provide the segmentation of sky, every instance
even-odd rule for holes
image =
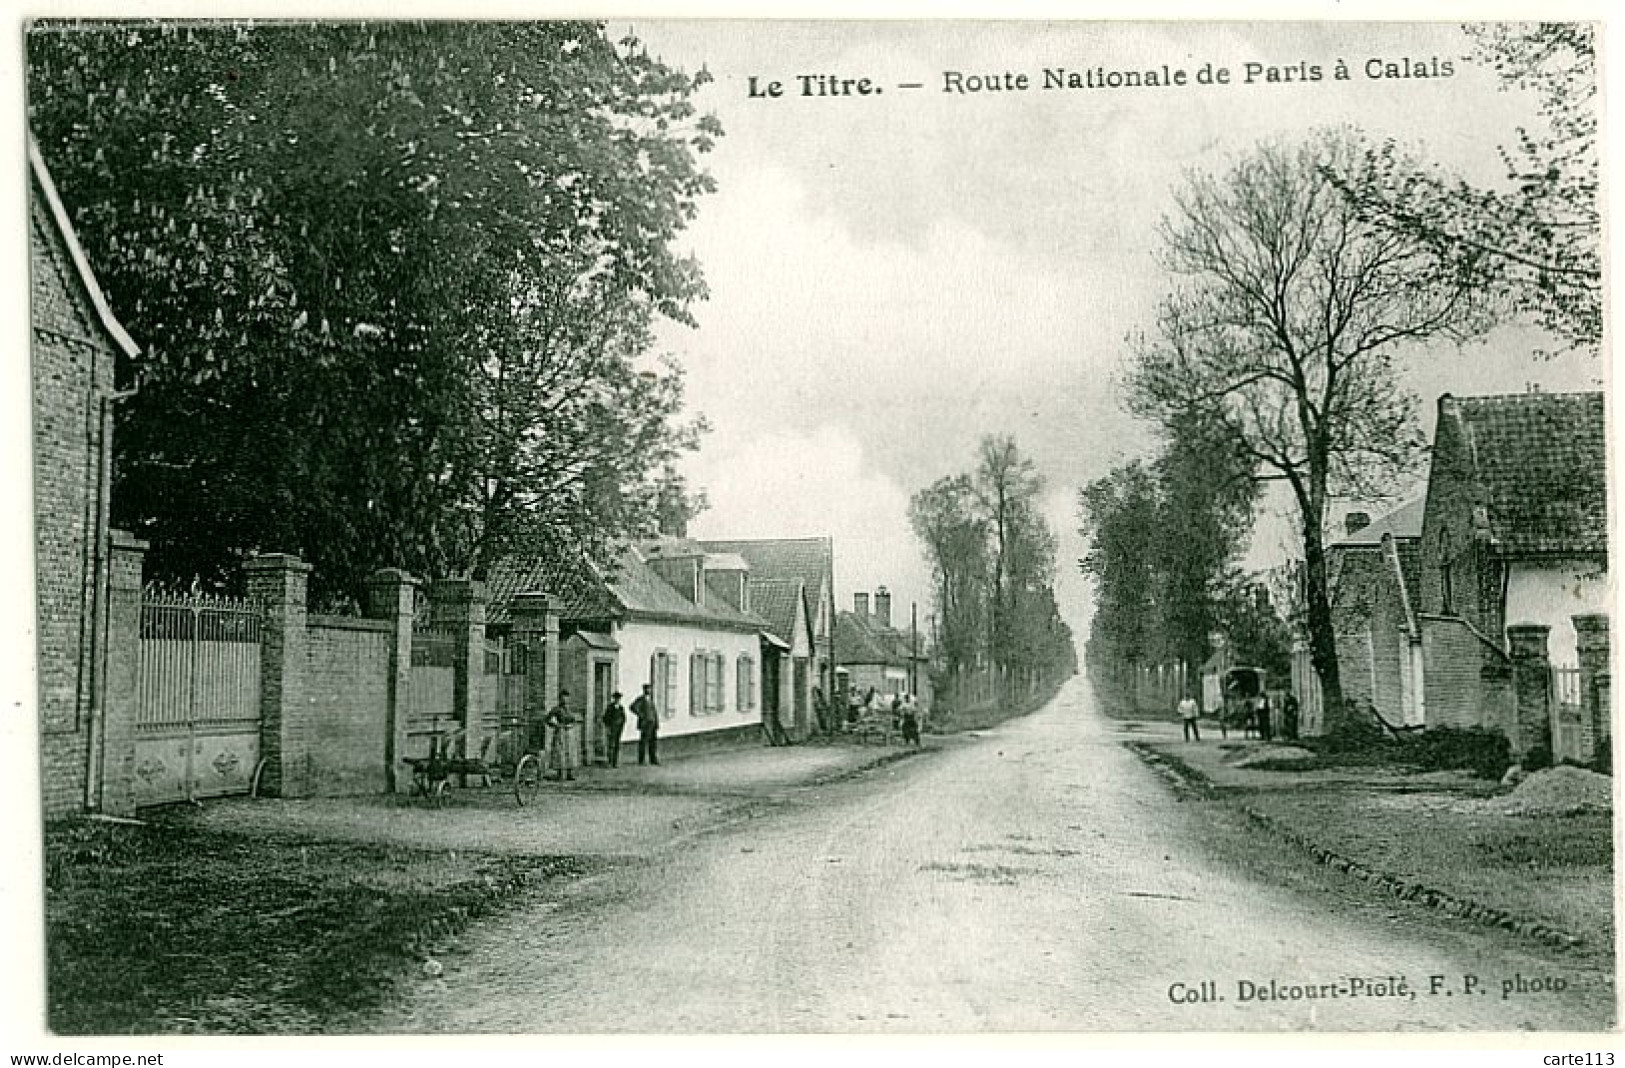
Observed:
[[[1045,476],[1045,513],[1061,538],[1057,593],[1076,630],[1087,616],[1087,588],[1077,572],[1076,494],[1080,485],[1155,447],[1146,429],[1122,411],[1117,383],[1128,336],[1145,329],[1168,281],[1156,262],[1157,226],[1187,171],[1221,169],[1266,137],[1295,137],[1314,127],[1354,123],[1373,138],[1393,137],[1462,175],[1491,182],[1503,173],[1496,149],[1532,118],[1531,101],[1465,60],[1470,46],[1457,26],[1445,24],[646,22],[631,27],[651,52],[684,69],[713,74],[696,103],[719,117],[726,133],[707,163],[718,184],[683,240],[702,263],[711,292],[694,329],[671,327],[660,339],[688,371],[689,401],[714,427],[684,470],[711,500],[693,530],[702,536],[835,536],[839,603],[850,606],[852,592],[887,584],[897,604],[930,613],[930,574],[905,516],[910,493],[972,465],[981,436],[1009,432]],[[1530,330],[1507,330],[1478,345],[1406,354],[1403,362],[1427,429],[1437,394],[1596,387],[1602,365],[1586,356],[1539,362],[1530,355],[1546,341]],[[1044,69],[1163,71],[1184,70],[1186,86],[1040,90]],[[1262,565],[1290,548],[1291,526],[1273,512],[1261,518],[1248,561]],[[878,95],[803,96],[800,74],[870,79]],[[953,85],[1029,78],[1028,90],[944,91]],[[1368,77],[1409,70],[1453,67],[1451,77]],[[1230,84],[1193,84],[1204,67],[1231,71]],[[1352,77],[1333,77],[1340,58]]]

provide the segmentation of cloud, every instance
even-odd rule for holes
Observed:
[[[860,442],[843,428],[831,425],[808,432],[788,429],[762,435],[739,434],[720,427],[701,452],[687,459],[683,468],[693,484],[706,490],[711,506],[694,521],[691,533],[702,538],[834,537],[838,603],[850,608],[853,593],[886,585],[893,595],[894,621],[906,623],[909,602],[918,603],[922,623],[931,610],[931,576],[907,520],[909,491],[870,463]]]

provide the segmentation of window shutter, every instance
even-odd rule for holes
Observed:
[[[676,675],[670,653],[663,653],[663,660],[665,705],[664,703],[664,715],[668,718],[675,715],[676,703]]]
[[[748,695],[746,665],[746,657],[740,657],[736,662],[736,699],[737,711],[746,711],[748,707]]]
[[[718,652],[711,655],[711,664],[715,688],[712,711],[720,713],[726,709],[725,670],[725,659],[724,654]]]
[[[698,715],[702,706],[703,682],[701,654],[693,652],[690,658],[690,672],[689,711],[691,715]]]

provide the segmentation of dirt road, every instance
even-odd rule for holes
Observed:
[[[513,914],[467,934],[438,979],[422,981],[378,1026],[391,1031],[512,1032],[712,1032],[1050,1030],[1255,1030],[1598,1029],[1611,1020],[1612,991],[1492,932],[1472,937],[1442,929],[1414,908],[1398,922],[1262,876],[1216,850],[1208,821],[1119,744],[1125,736],[1095,713],[1080,679],[1042,711],[977,739],[797,796],[763,816],[702,836],[657,862],[619,869],[577,889],[567,901]]]

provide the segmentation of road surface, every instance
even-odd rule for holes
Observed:
[[[1495,932],[1471,933],[1412,904],[1349,903],[1342,892],[1283,885],[1216,848],[1211,811],[1177,800],[1169,786],[1123,747],[1121,727],[1096,715],[1081,678],[1035,715],[841,784],[793,795],[760,816],[697,838],[658,861],[611,871],[559,900],[520,910],[468,933],[438,979],[419,981],[378,1026],[393,1031],[561,1033],[662,1032],[1425,1030],[1597,1029],[1610,1024],[1612,993],[1596,979],[1566,973],[1561,959]],[[1253,848],[1278,854],[1271,863],[1307,865],[1254,831]],[[1568,987],[1559,993],[1527,989],[1556,980]]]

